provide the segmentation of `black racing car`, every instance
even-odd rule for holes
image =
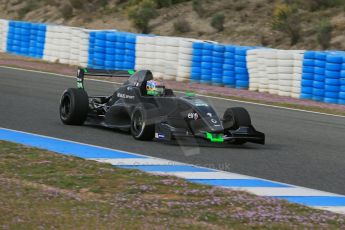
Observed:
[[[147,85],[153,78],[151,71],[145,70],[136,72],[132,71],[109,71],[79,68],[77,76],[77,84],[78,88],[69,88],[63,93],[60,103],[60,117],[63,123],[69,125],[76,125],[89,124],[123,130],[130,132],[135,139],[142,140],[156,140],[169,142],[180,141],[196,140],[200,143],[233,144],[242,144],[249,142],[261,144],[265,144],[265,135],[255,130],[251,123],[250,115],[243,107],[229,108],[225,111],[222,119],[218,116],[212,106],[191,94],[181,97],[175,97],[173,90],[160,86],[157,94],[148,94]],[[127,81],[110,96],[89,96],[84,88],[84,75],[94,76],[123,77],[129,77]]]

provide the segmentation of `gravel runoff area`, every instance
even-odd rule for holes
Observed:
[[[186,91],[191,91],[200,94],[214,96],[218,96],[231,99],[236,99],[245,101],[261,103],[292,108],[299,109],[303,109],[312,111],[328,113],[332,114],[345,115],[345,105],[330,104],[307,100],[296,99],[288,97],[273,95],[268,93],[254,92],[253,91],[207,85],[194,83],[187,83],[171,81],[164,81],[166,86],[175,90]],[[56,63],[51,63],[40,60],[30,58],[26,58],[21,56],[11,55],[4,53],[0,53],[0,66],[18,67],[21,68],[49,72],[66,75],[75,75],[77,67]],[[108,80],[121,83],[126,80],[123,78],[97,78],[99,79]]]

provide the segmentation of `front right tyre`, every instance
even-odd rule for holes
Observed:
[[[240,126],[249,127],[252,125],[250,116],[247,110],[241,107],[234,107],[232,108],[228,108],[225,112],[223,118],[223,126],[225,130],[237,130]],[[234,141],[232,144],[238,145],[242,145],[246,143],[247,141],[239,139]]]

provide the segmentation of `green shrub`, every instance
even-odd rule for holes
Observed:
[[[223,13],[219,13],[217,14],[212,17],[210,25],[218,31],[223,31],[224,29],[224,25],[225,17]]]
[[[204,17],[205,13],[205,10],[202,3],[202,0],[193,0],[192,3],[193,10],[197,13],[199,17]]]
[[[151,0],[145,0],[140,3],[140,4],[132,6],[129,10],[128,15],[135,27],[143,33],[148,33],[149,31],[149,21],[157,16],[156,6],[155,3]]]
[[[284,33],[290,37],[290,41],[291,45],[295,45],[299,41],[300,37],[300,31],[301,31],[299,14],[298,13],[298,9],[294,6],[289,5],[285,4],[279,4],[281,5],[277,5],[275,9],[273,14],[272,25],[272,29],[283,32]]]
[[[173,24],[175,32],[180,33],[185,33],[191,31],[191,29],[190,25],[188,21],[184,19],[179,19]]]
[[[317,39],[319,43],[323,49],[328,49],[330,46],[331,38],[332,38],[331,34],[333,30],[333,27],[329,20],[322,20],[319,24],[316,31],[317,31]]]

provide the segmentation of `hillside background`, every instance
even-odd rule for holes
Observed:
[[[160,35],[179,36],[218,41],[225,43],[241,45],[261,45],[274,48],[305,49],[328,49],[345,50],[345,0],[214,0],[112,0],[108,1],[104,0],[0,0],[0,18],[60,24],[98,29],[113,29],[141,33],[151,33]]]

